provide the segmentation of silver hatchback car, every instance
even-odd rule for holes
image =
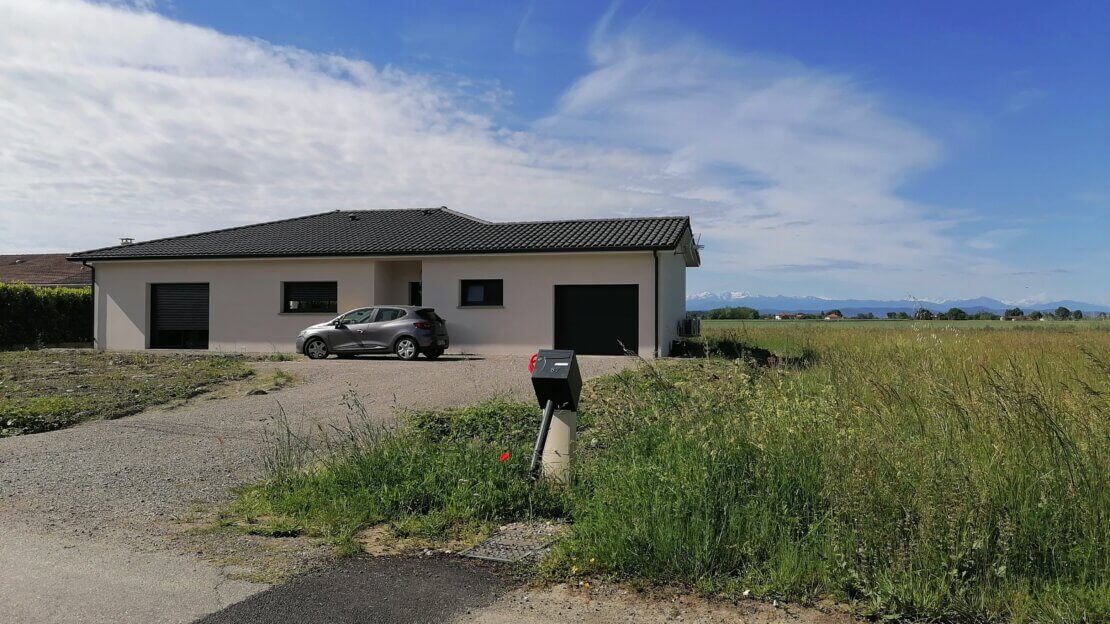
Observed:
[[[438,316],[432,308],[395,305],[384,305],[351,310],[330,321],[311,326],[300,332],[296,341],[296,350],[312,359],[323,359],[334,353],[337,357],[347,357],[357,354],[392,352],[403,360],[414,360],[420,352],[431,360],[441,356],[450,345],[445,320]]]

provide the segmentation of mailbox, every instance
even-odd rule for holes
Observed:
[[[534,361],[534,367],[531,378],[539,405],[545,408],[548,400],[552,401],[555,409],[576,411],[582,384],[581,377],[574,350],[540,350]]]

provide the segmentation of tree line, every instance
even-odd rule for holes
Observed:
[[[954,307],[945,312],[934,312],[926,308],[917,309],[912,315],[906,312],[888,312],[885,318],[899,320],[1007,320],[1011,319],[1032,320],[1050,319],[1055,320],[1082,320],[1085,316],[1082,310],[1071,310],[1061,305],[1054,311],[1031,311],[1027,313],[1018,307],[1008,309],[1001,315],[985,311],[969,313],[960,308]],[[746,306],[728,306],[700,312],[691,312],[691,315],[713,320],[753,320],[774,318],[774,314],[761,314],[759,310]],[[807,313],[788,313],[789,317],[799,319],[821,319],[829,316],[840,317],[844,316],[838,308],[817,314]],[[855,314],[855,319],[866,320],[877,319],[876,315],[868,312]],[[1097,318],[1107,318],[1107,312],[1098,312]]]

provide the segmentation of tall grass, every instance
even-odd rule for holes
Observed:
[[[358,550],[357,536],[365,527],[388,522],[399,536],[466,538],[480,533],[490,525],[536,516],[553,517],[565,515],[566,493],[546,484],[535,484],[528,478],[529,436],[534,435],[535,409],[495,399],[474,407],[443,412],[424,411],[407,414],[401,427],[387,426],[369,417],[356,394],[346,395],[351,415],[345,427],[307,432],[295,431],[283,417],[267,461],[269,480],[242,492],[232,511],[254,525],[267,522],[287,527],[291,518],[306,532],[335,541],[341,553]]]
[[[650,373],[625,373],[595,388],[596,431],[592,455],[582,466],[574,502],[575,530],[558,563],[637,577],[695,584],[707,591],[731,593],[745,588],[767,596],[806,600],[826,595],[853,602],[861,611],[913,617],[976,620],[1093,621],[1110,617],[1108,445],[1110,402],[1110,342],[1104,334],[901,331],[885,335],[823,332],[805,338],[804,346],[821,352],[820,364],[803,371],[761,370],[741,363],[708,360],[655,365]],[[758,331],[732,338],[759,345]]]
[[[705,358],[654,363],[590,382],[581,402],[580,456],[573,485],[565,491],[529,482],[525,463],[538,412],[531,406],[497,401],[462,410],[411,414],[403,428],[388,431],[357,417],[338,442],[320,452],[288,451],[309,446],[279,445],[270,480],[244,493],[240,509],[292,518],[318,533],[351,545],[357,530],[381,521],[424,535],[455,535],[485,524],[527,517],[564,517],[573,524],[570,536],[545,564],[549,575],[604,574],[643,581],[686,584],[709,594],[761,596],[804,601],[833,598],[874,616],[966,621],[1089,622],[1110,620],[1110,333],[909,328],[853,332],[816,326],[802,330],[740,326],[713,337],[716,342],[768,349],[782,356],[812,355],[803,367],[756,366],[751,359]],[[507,449],[513,459],[500,463],[496,456]]]

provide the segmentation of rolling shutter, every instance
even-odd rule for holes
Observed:
[[[152,310],[152,323],[154,331],[207,331],[209,327],[209,284],[153,284],[151,288]]]

